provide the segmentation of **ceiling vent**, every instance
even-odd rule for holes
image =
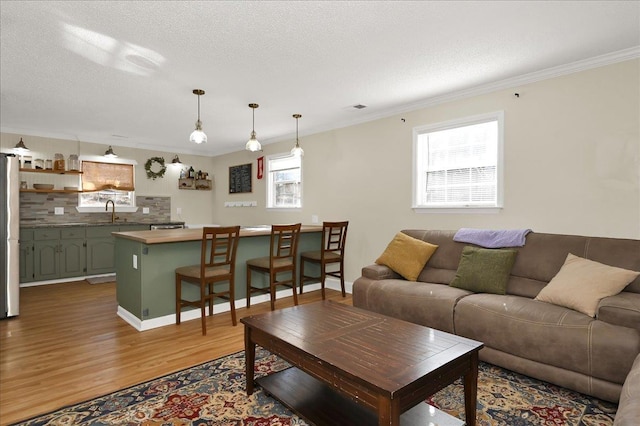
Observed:
[[[356,105],[354,105],[353,108],[358,109],[363,109],[367,107],[366,105],[358,104]]]

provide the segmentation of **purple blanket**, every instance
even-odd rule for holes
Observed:
[[[496,230],[491,230],[467,228],[460,228],[453,237],[454,241],[466,243],[471,243],[482,247],[489,248],[516,247],[521,247],[525,245],[526,235],[532,230],[530,229]]]

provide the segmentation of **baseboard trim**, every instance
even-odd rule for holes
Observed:
[[[174,325],[176,320],[176,315],[172,314],[150,319],[142,320],[119,305],[117,309],[117,315],[138,331],[141,332],[169,325]],[[200,319],[200,312],[196,309],[181,312],[181,322]],[[333,278],[327,278],[325,282],[325,287],[332,290],[341,291],[340,281]],[[214,305],[214,314],[216,314],[230,311],[230,305],[228,301]],[[251,303],[254,304],[269,302],[270,296],[265,294],[251,297]],[[303,292],[315,291],[321,289],[320,283],[305,284]],[[290,297],[292,293],[290,289],[284,289],[276,292],[276,299]],[[246,307],[246,298],[235,301],[236,309]],[[350,294],[352,291],[352,282],[345,282],[345,291]]]

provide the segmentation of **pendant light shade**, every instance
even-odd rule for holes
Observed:
[[[304,151],[301,147],[299,143],[298,132],[298,119],[302,117],[301,114],[293,114],[293,118],[297,119],[296,120],[296,142],[294,148],[292,148],[291,153],[292,155],[301,157],[304,155]]]
[[[205,94],[205,91],[200,89],[194,89],[192,93],[198,96],[198,118],[196,124],[195,130],[191,133],[190,138],[190,142],[198,144],[207,143],[207,138],[206,134],[202,130],[202,123],[200,119],[200,96]]]
[[[29,152],[30,151],[25,145],[21,137],[20,140],[15,146],[13,150],[20,154],[23,153]]]
[[[252,103],[248,105],[252,110],[252,131],[250,135],[250,138],[246,144],[245,149],[252,152],[261,151],[262,149],[260,142],[256,139],[255,124],[255,109],[259,107],[259,105],[255,103]]]
[[[107,152],[106,150],[104,156],[110,158],[114,158],[118,157],[118,155],[114,153],[112,146],[109,146]]]

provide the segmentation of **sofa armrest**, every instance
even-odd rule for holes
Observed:
[[[638,355],[623,385],[618,408],[613,425],[616,426],[636,426],[640,417],[640,355]]]
[[[402,279],[402,276],[398,274],[392,270],[388,267],[384,265],[373,264],[362,268],[362,276],[363,276],[372,280],[395,279]]]
[[[640,294],[628,292],[621,292],[619,294],[602,299],[599,304],[597,314],[597,319],[614,325],[618,325],[635,329],[640,330]]]

